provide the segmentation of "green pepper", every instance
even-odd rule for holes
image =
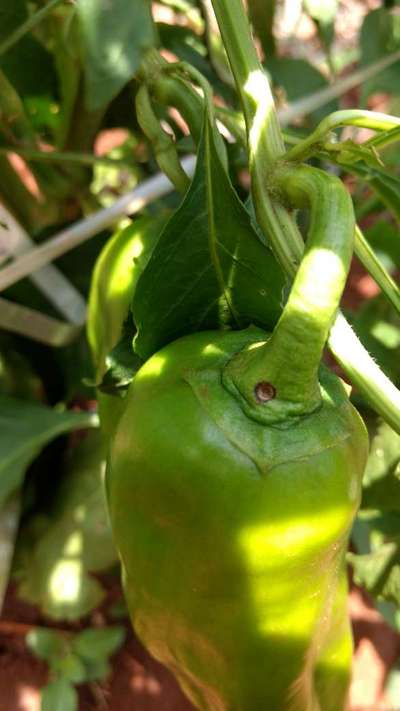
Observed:
[[[305,165],[283,170],[275,177],[283,198],[294,207],[308,207],[311,213],[306,249],[286,305],[271,336],[256,328],[235,332],[204,332],[180,338],[150,358],[131,383],[124,412],[111,443],[107,483],[112,528],[122,561],[125,592],[135,630],[149,651],[172,671],[195,706],[206,711],[345,711],[351,666],[352,642],[348,617],[345,557],[349,534],[360,500],[361,479],[367,456],[368,443],[365,425],[349,400],[345,384],[321,364],[322,353],[344,287],[352,253],[354,215],[350,199],[340,180]]]
[[[92,279],[88,305],[87,334],[95,370],[96,382],[100,384],[108,368],[107,357],[121,337],[123,324],[128,315],[131,301],[137,282],[151,255],[160,234],[165,218],[144,217],[136,220],[126,227],[120,230],[108,241],[97,259]],[[112,431],[125,404],[122,398],[98,391],[99,414],[103,429],[108,433]]]

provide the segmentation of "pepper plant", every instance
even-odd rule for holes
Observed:
[[[356,389],[386,421],[400,433],[399,391],[372,360],[338,309],[354,250],[397,309],[399,291],[356,225],[351,197],[339,178],[315,165],[315,159],[325,158],[339,165],[379,165],[375,138],[362,145],[335,142],[333,131],[340,126],[359,126],[377,131],[379,146],[399,135],[399,118],[361,110],[338,111],[326,117],[311,134],[298,141],[282,134],[269,83],[254,46],[242,0],[213,0],[213,5],[242,112],[215,108],[209,81],[188,62],[168,62],[152,49],[142,58],[136,102],[137,117],[158,162],[182,196],[183,200],[143,259],[135,261],[126,293],[131,309],[125,308],[124,338],[111,353],[109,373],[100,390],[114,379],[115,390],[127,383],[125,365],[131,352],[131,382],[112,428],[107,481],[107,492],[114,538],[121,557],[125,591],[134,628],[151,653],[171,669],[191,701],[200,709],[343,709],[347,707],[352,645],[346,610],[346,547],[361,497],[361,482],[367,459],[367,434],[362,420],[350,404],[347,387],[321,364],[326,343]],[[193,180],[182,170],[174,142],[161,125],[155,106],[175,107],[186,121],[198,150]],[[243,205],[231,184],[227,150],[217,126],[223,124],[245,153],[251,184],[250,200]],[[105,317],[98,309],[103,287],[97,274],[92,290],[89,326]],[[294,215],[298,209],[307,213],[305,244]],[[109,296],[106,308],[121,329],[122,317]],[[136,236],[125,232],[117,238],[121,245]],[[108,348],[113,345],[110,327],[104,337]],[[104,253],[112,275],[113,257]]]

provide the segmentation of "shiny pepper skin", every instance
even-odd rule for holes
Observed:
[[[155,354],[139,371],[128,392],[125,410],[112,443],[107,481],[109,505],[115,540],[122,559],[125,591],[134,628],[149,651],[175,674],[186,694],[197,708],[209,711],[345,711],[347,702],[352,646],[348,617],[345,557],[349,534],[360,500],[361,479],[367,455],[367,434],[362,420],[349,401],[343,382],[324,368],[320,368],[321,407],[289,425],[265,425],[250,418],[222,382],[222,373],[232,356],[267,338],[258,328],[239,332],[204,332],[182,338]]]
[[[107,357],[120,338],[123,324],[129,313],[130,304],[139,278],[151,255],[165,221],[164,217],[152,218],[142,217],[116,233],[105,245],[96,263],[91,284],[88,306],[87,335],[95,371],[96,382],[100,383],[107,369]],[[98,403],[102,429],[107,434],[112,433],[124,406],[123,399],[98,391]]]

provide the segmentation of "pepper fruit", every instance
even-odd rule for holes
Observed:
[[[107,370],[107,356],[120,339],[123,324],[129,312],[130,305],[137,282],[151,255],[165,221],[165,217],[142,217],[120,230],[106,243],[97,260],[93,274],[88,302],[87,335],[95,370],[96,383],[100,383]],[[103,430],[108,433],[112,433],[124,405],[123,398],[103,393],[99,390],[98,395],[99,414]]]
[[[365,425],[350,402],[343,382],[319,363],[343,288],[351,259],[355,217],[350,199],[339,179],[307,166],[283,169],[276,179],[284,199],[311,210],[310,228],[304,255],[286,305],[271,336],[254,327],[240,332],[205,332],[183,337],[152,356],[137,374],[128,391],[126,406],[112,441],[107,476],[107,490],[112,527],[122,562],[125,592],[134,628],[149,651],[172,671],[195,706],[206,711],[343,711],[346,707],[351,663],[352,643],[347,610],[345,555],[350,529],[360,501],[361,479],[367,456],[368,443]]]

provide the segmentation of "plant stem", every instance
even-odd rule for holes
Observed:
[[[190,184],[190,180],[183,170],[179,161],[175,144],[170,135],[165,132],[161,126],[158,118],[155,114],[152,106],[148,89],[146,84],[142,84],[137,93],[136,98],[136,113],[138,122],[144,134],[151,143],[158,164],[160,168],[167,176],[175,186],[178,192],[184,193]]]
[[[380,148],[384,148],[389,145],[400,140],[400,128],[391,128],[393,129],[373,137],[366,142],[366,145],[371,146],[377,149]]]
[[[326,341],[338,308],[351,262],[355,221],[353,206],[347,190],[339,179],[313,167],[302,165],[277,170],[275,184],[281,189],[285,200],[297,208],[309,207],[311,211],[310,227],[304,255],[292,286],[289,297],[279,320],[266,344],[240,354],[230,362],[225,372],[224,382],[229,387],[228,377],[236,390],[240,393],[245,411],[254,418],[264,423],[275,423],[312,412],[320,405],[321,400],[318,373]],[[275,395],[267,401],[260,401],[257,397],[257,386],[266,383]]]
[[[0,146],[0,155],[6,155],[9,153],[15,153],[28,160],[33,162],[56,163],[76,163],[84,165],[91,166],[101,163],[113,167],[128,167],[132,168],[134,164],[128,160],[116,159],[105,156],[72,152],[44,151],[33,148],[10,145],[11,146]]]
[[[11,164],[7,156],[0,155],[0,194],[1,198],[11,211],[24,226],[29,230],[37,229],[48,222],[49,212],[34,196],[25,186]]]
[[[267,77],[262,71],[253,45],[249,25],[241,0],[213,0],[213,5],[244,111],[248,135],[253,198],[257,219],[261,228],[268,236],[279,260],[289,276],[293,276],[301,259],[303,246],[300,234],[291,217],[283,206],[278,207],[271,200],[268,188],[268,178],[274,163],[282,154],[283,141]],[[400,393],[369,356],[340,313],[329,336],[329,345],[337,360],[377,411],[400,433]],[[400,59],[400,50],[368,67],[355,73],[349,80],[353,86]],[[337,87],[329,87],[312,100],[326,99],[330,91],[337,91]],[[307,100],[293,107],[296,113],[309,108]],[[248,94],[248,79],[252,77],[251,87],[257,83],[257,90],[253,90],[251,98]],[[340,86],[346,86],[345,79]]]
[[[300,161],[306,159],[312,152],[315,145],[325,141],[330,132],[342,126],[353,126],[366,128],[377,131],[386,131],[400,126],[400,118],[381,113],[361,110],[344,110],[334,112],[323,119],[317,127],[310,135],[288,151],[284,159]]]
[[[61,4],[65,0],[50,0],[47,4],[32,15],[23,23],[12,32],[0,45],[0,57],[8,51],[16,44],[18,43],[23,36],[29,32],[41,22],[57,5]]]
[[[371,406],[396,432],[400,434],[400,392],[382,371],[379,366],[371,357],[357,337],[343,315],[339,312],[335,322],[330,332],[329,343],[330,350],[349,378],[356,386]]]
[[[248,132],[253,137],[251,142],[253,149],[257,143],[271,164],[284,153],[284,145],[273,98],[268,79],[260,64],[252,39],[248,20],[243,7],[242,0],[213,0],[213,5],[225,47],[238,90],[240,94]]]
[[[360,228],[356,224],[355,239],[355,251],[357,256],[365,268],[380,287],[382,291],[395,309],[400,315],[400,289],[380,261],[364,236]]]

